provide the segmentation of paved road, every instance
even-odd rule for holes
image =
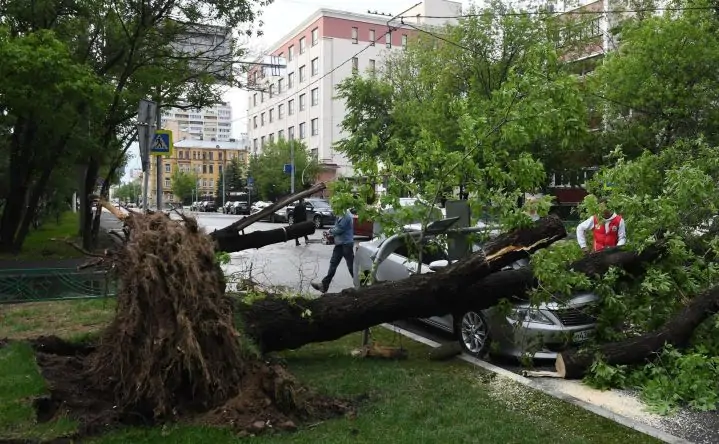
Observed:
[[[303,240],[301,246],[295,246],[294,241],[271,245],[255,250],[250,250],[231,254],[232,260],[228,267],[228,271],[245,274],[250,273],[252,278],[265,285],[276,285],[288,287],[299,292],[314,294],[318,294],[310,285],[310,280],[320,280],[326,273],[333,247],[321,244],[322,232],[325,228],[316,231],[314,235],[310,236],[310,245],[305,245]],[[218,213],[194,213],[199,222],[208,232],[222,228],[243,217]],[[352,280],[345,264],[341,264],[330,287],[331,293],[352,286]],[[257,222],[246,229],[247,232],[280,228],[283,224],[275,224],[264,222]]]

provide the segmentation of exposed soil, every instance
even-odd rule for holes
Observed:
[[[179,406],[174,421],[191,424],[229,427],[241,434],[256,434],[277,430],[293,431],[303,424],[354,413],[354,402],[321,396],[300,385],[286,369],[278,364],[266,364],[260,360],[252,364],[234,396],[225,402],[206,411],[196,410]],[[167,418],[155,418],[145,412],[118,409],[112,392],[99,390],[93,387],[86,374],[94,346],[70,344],[56,337],[43,337],[32,341],[43,377],[49,382],[51,396],[38,398],[34,402],[38,422],[47,422],[63,414],[76,419],[80,425],[77,436],[84,436],[101,434],[122,426],[151,426],[163,422]]]

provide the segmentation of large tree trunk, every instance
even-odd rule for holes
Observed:
[[[333,340],[350,333],[380,324],[406,318],[432,316],[442,313],[474,283],[512,263],[566,236],[564,226],[558,218],[551,217],[542,219],[531,228],[519,230],[499,236],[485,245],[484,251],[476,253],[448,267],[441,272],[413,276],[402,281],[381,283],[360,289],[348,288],[337,294],[328,294],[316,299],[298,298],[288,299],[268,297],[248,305],[238,302],[235,309],[244,319],[245,331],[258,342],[264,352],[299,347],[308,343]]]
[[[567,379],[575,379],[582,378],[594,362],[598,353],[609,365],[629,365],[640,364],[650,359],[668,343],[676,347],[683,347],[687,345],[695,329],[706,319],[719,311],[719,285],[702,293],[690,301],[688,305],[658,330],[618,342],[601,345],[595,349],[578,350],[572,349],[559,354],[555,364],[558,375]]]
[[[285,227],[271,230],[257,231],[242,235],[237,232],[215,232],[214,239],[217,251],[234,252],[250,249],[263,247],[267,245],[284,242],[313,234],[316,230],[313,221],[306,221]]]
[[[237,302],[236,310],[243,317],[246,332],[258,341],[264,351],[275,351],[288,348],[295,348],[307,343],[337,339],[343,335],[383,323],[404,319],[446,315],[456,313],[466,309],[481,310],[495,306],[502,298],[515,302],[524,302],[528,300],[529,291],[537,286],[537,280],[530,267],[494,272],[487,276],[481,264],[475,262],[474,282],[469,285],[446,283],[442,280],[435,280],[434,276],[454,273],[451,268],[442,273],[435,273],[396,282],[386,282],[358,290],[352,289],[315,299],[295,298],[291,300],[269,297],[248,305]],[[663,244],[647,247],[641,254],[615,249],[591,254],[571,264],[568,268],[591,276],[604,274],[612,267],[637,271],[647,262],[657,259],[663,250]],[[501,265],[496,270],[515,261],[517,256],[504,256],[503,246],[512,244],[498,239],[497,243],[487,245],[487,256],[501,258]]]
[[[93,214],[91,210],[92,206],[92,200],[90,197],[95,188],[95,185],[99,170],[99,163],[94,159],[90,159],[88,166],[85,172],[84,184],[81,196],[81,204],[84,208],[82,224],[82,245],[84,249],[91,250],[93,245],[92,232],[92,228]]]

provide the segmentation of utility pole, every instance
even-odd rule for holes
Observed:
[[[156,175],[156,184],[157,194],[156,198],[157,206],[157,211],[162,211],[162,200],[163,196],[162,185],[162,156],[157,154],[156,159],[156,164],[157,168]],[[160,94],[158,91],[158,96],[156,118],[156,126],[157,130],[161,130],[161,116],[159,98],[160,100]]]
[[[222,205],[224,209],[226,203],[226,201],[225,203],[226,195],[226,179],[225,181],[226,173],[226,157],[227,153],[225,152],[226,153],[221,153],[222,155]]]
[[[294,144],[294,140],[290,140],[291,156],[291,169],[290,173],[291,177],[291,194],[295,194],[295,159]]]

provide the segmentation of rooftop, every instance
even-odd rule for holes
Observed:
[[[243,147],[241,141],[236,141],[232,142],[228,141],[218,141],[196,140],[186,139],[179,141],[173,143],[174,147],[181,148],[209,149],[240,150],[245,150],[245,147]]]

